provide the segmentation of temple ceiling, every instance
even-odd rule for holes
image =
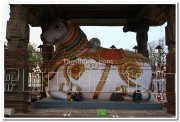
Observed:
[[[150,26],[158,26],[164,24],[167,20],[165,12],[167,8],[168,7],[173,5],[165,4],[113,4],[62,4],[27,4],[23,6],[26,6],[29,12],[28,17],[28,23],[33,27],[41,26],[42,25],[50,22],[54,20],[55,19],[60,18],[66,20],[68,20],[81,26],[123,26],[130,22],[134,22],[136,25],[136,22],[141,23],[145,23],[149,25]]]

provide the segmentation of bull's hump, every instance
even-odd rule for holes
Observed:
[[[102,50],[100,54],[100,57],[104,59],[111,60],[119,60],[124,58],[124,56],[122,52],[121,53],[120,49],[112,49],[102,48]]]

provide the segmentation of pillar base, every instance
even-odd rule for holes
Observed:
[[[166,93],[167,99],[167,105],[166,103],[167,112],[174,115],[176,114],[176,106],[175,97],[175,93],[173,92],[168,92],[170,93]]]
[[[27,103],[27,94],[22,92],[23,93],[18,93],[8,92],[10,93],[6,92],[8,93],[5,92],[5,95],[4,108],[13,108],[15,112],[27,112],[29,111]]]

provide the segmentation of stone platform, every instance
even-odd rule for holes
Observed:
[[[86,100],[79,102],[72,101],[72,102],[65,101],[61,100],[57,100],[50,98],[44,98],[35,103],[28,105],[28,112],[23,112],[15,111],[11,116],[5,117],[7,120],[13,118],[29,118],[33,119],[31,120],[38,118],[59,118],[59,120],[67,118],[96,118],[110,118],[115,118],[119,119],[124,118],[122,119],[134,118],[132,119],[139,118],[147,119],[148,118],[156,118],[156,120],[164,118],[165,120],[168,119],[175,119],[175,116],[168,113],[167,113],[162,104],[154,102],[147,102],[135,103],[132,101],[113,102],[106,100]],[[104,116],[99,116],[96,112],[100,109],[107,110],[107,114]]]
[[[156,102],[148,101],[144,102],[136,103],[132,101],[117,101],[101,100],[92,100],[74,101],[57,100],[50,98],[45,98],[41,100],[35,103],[34,102],[34,107],[37,108],[43,109],[52,108],[60,108],[81,109],[113,109],[130,110],[162,110],[164,106],[161,104]]]

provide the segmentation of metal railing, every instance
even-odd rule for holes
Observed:
[[[169,75],[175,75],[175,73],[167,73],[161,72],[163,73],[153,73],[152,75],[152,79],[151,84],[149,88],[143,88],[146,89],[144,92],[149,92],[154,95],[155,101],[164,102],[166,102],[166,92],[167,94],[166,87],[166,76]],[[9,69],[5,69],[5,75],[4,79],[5,83],[4,85],[5,89],[5,92],[13,92],[13,87],[15,87],[17,81],[18,83],[19,79],[19,75],[20,70],[19,69],[11,68],[7,68]],[[33,77],[29,78],[28,85],[29,83],[29,87],[38,87],[41,92],[45,92],[46,91],[44,87],[44,73],[40,71],[37,79],[33,79],[36,77]],[[18,73],[17,74],[18,77],[15,77],[8,72],[10,70],[15,70],[13,71]],[[65,83],[67,86],[65,78],[62,78],[61,81],[64,81],[61,83]],[[99,92],[97,91],[89,91],[89,89],[86,91],[81,91],[84,92]],[[101,92],[108,93],[108,87],[106,91],[98,91]],[[23,80],[25,79],[21,80],[22,84],[26,84],[23,82],[28,82]],[[22,89],[23,92],[25,92],[29,91],[23,88]],[[66,90],[62,91],[63,92],[67,92],[67,88]],[[54,72],[58,74],[60,72]],[[23,71],[23,75],[24,74],[24,70],[21,71]],[[111,86],[112,84],[114,82],[111,82]],[[11,84],[13,86],[10,88]],[[143,86],[144,85],[140,86],[143,87]],[[24,77],[24,75],[22,76]],[[58,79],[60,80],[60,78]],[[57,89],[59,89],[58,87]]]

